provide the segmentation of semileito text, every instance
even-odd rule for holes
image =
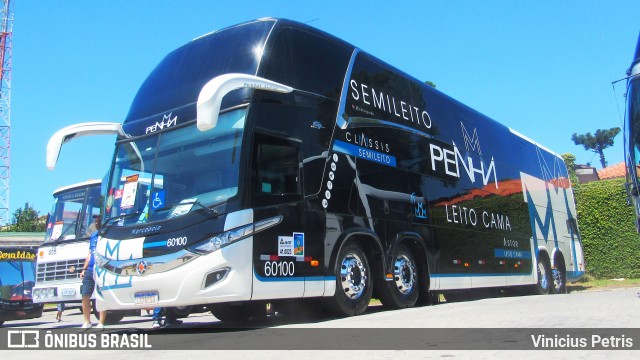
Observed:
[[[400,119],[403,119],[427,128],[431,128],[432,124],[431,119],[428,112],[402,100],[398,100],[392,95],[386,94],[382,91],[369,86],[363,83],[359,83],[352,79],[350,83],[351,90],[350,94],[353,100],[361,102],[369,106],[386,112]]]

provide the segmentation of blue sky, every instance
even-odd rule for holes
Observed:
[[[28,201],[42,215],[49,211],[55,188],[90,179],[101,179],[106,172],[113,152],[114,137],[108,136],[80,138],[64,145],[56,170],[50,171],[45,168],[45,149],[48,139],[56,130],[75,123],[91,121],[122,122],[140,84],[157,63],[169,52],[198,36],[227,26],[261,17],[282,17],[304,22],[341,38],[420,79],[433,81],[439,90],[531,138],[558,153],[574,153],[578,163],[590,162],[600,168],[598,157],[573,144],[571,135],[622,125],[624,82],[612,89],[611,82],[623,77],[631,61],[640,29],[640,0],[533,1],[464,0],[450,1],[208,1],[116,0],[92,2],[22,0],[15,3],[11,105],[11,158],[10,213]],[[622,135],[618,135],[614,147],[604,151],[610,165],[623,161]]]

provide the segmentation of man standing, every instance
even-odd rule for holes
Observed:
[[[100,215],[94,215],[94,219],[96,230],[90,237],[89,253],[84,263],[83,269],[80,275],[82,279],[81,293],[82,295],[82,308],[84,319],[83,329],[88,329],[92,327],[92,324],[90,320],[91,310],[91,301],[90,299],[94,291],[95,286],[94,273],[94,255],[97,243],[98,235],[101,223]],[[96,328],[100,329],[104,328],[104,324],[106,317],[106,311],[101,311],[99,317],[99,322]]]

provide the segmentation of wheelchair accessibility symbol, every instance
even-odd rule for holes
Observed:
[[[156,210],[163,207],[165,200],[165,191],[163,190],[161,191],[155,192],[154,195],[152,202],[152,209]]]

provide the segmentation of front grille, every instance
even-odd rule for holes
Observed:
[[[80,273],[84,265],[84,259],[73,259],[71,260],[60,261],[44,263],[39,263],[37,269],[37,283],[45,282],[78,279],[80,278]],[[74,267],[74,272],[70,272],[70,268]]]

